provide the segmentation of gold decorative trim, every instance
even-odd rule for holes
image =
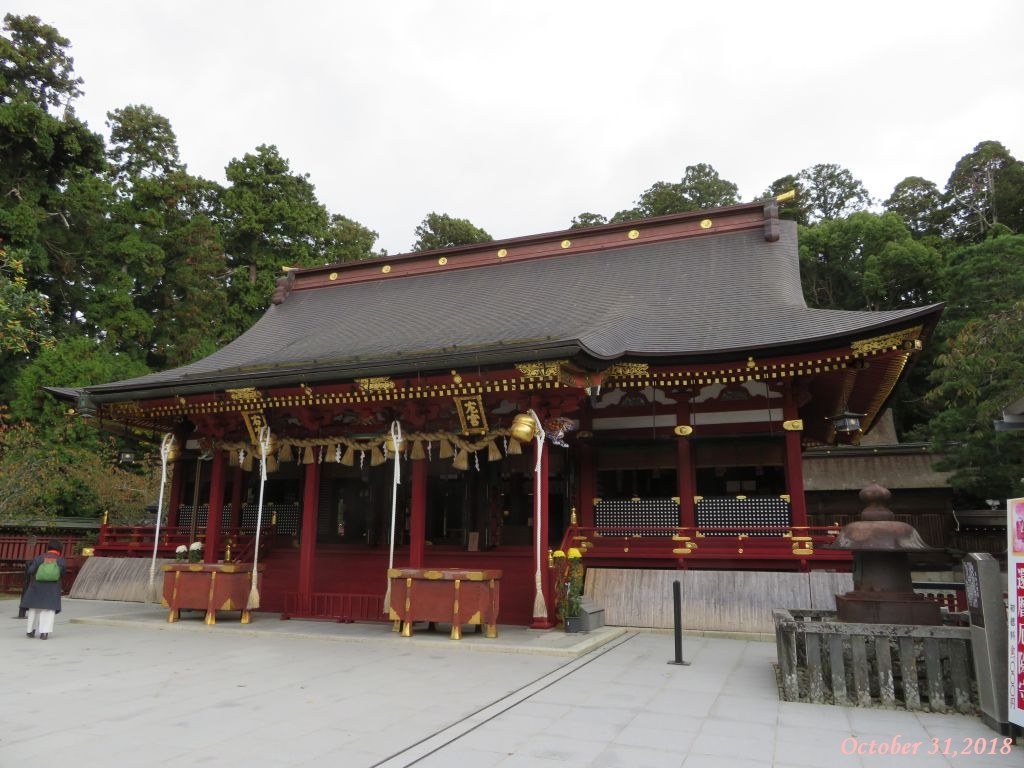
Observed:
[[[677,436],[681,437],[685,437],[691,435],[694,431],[693,427],[688,425],[680,425],[675,427],[673,431]]]
[[[392,268],[391,265],[384,265],[381,270],[383,274],[389,274]]]
[[[111,403],[109,407],[112,413],[128,415],[138,415],[144,413],[139,401],[132,401],[125,401],[117,403]]]
[[[356,379],[357,384],[364,392],[376,392],[393,391],[396,386],[390,377],[371,377],[367,378]]]
[[[851,349],[856,355],[865,355],[902,348],[905,342],[912,342],[918,340],[922,330],[922,326],[915,327],[871,338],[852,342]]]
[[[642,376],[647,376],[649,373],[649,363],[616,363],[605,370],[605,378],[618,378]]]
[[[708,229],[712,227],[713,223],[711,219],[702,219],[699,225],[701,229]]]
[[[627,236],[629,240],[634,240],[638,238],[640,234],[638,230],[633,229],[628,232]]]
[[[437,262],[439,266],[445,266],[448,262],[448,261],[447,257],[440,257]]]
[[[570,248],[572,244],[571,240],[567,239],[565,239],[560,244],[561,248],[566,249]]]
[[[235,402],[257,402],[262,400],[262,396],[256,388],[252,387],[247,388],[227,389],[225,391],[228,396],[230,401]]]
[[[562,365],[568,362],[564,360],[556,361],[519,363],[515,364],[515,368],[521,372],[524,376],[534,378],[559,378]]]
[[[782,426],[785,431],[802,431],[804,428],[803,419],[793,419],[791,420],[787,420],[783,422]]]
[[[504,248],[502,248],[497,251],[497,255],[498,259],[506,257],[508,254],[508,250]]]
[[[337,280],[339,276],[337,272],[331,272],[329,275],[329,280],[333,281]]]

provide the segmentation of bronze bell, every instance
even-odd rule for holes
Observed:
[[[525,413],[520,413],[514,417],[510,430],[510,434],[512,438],[520,442],[528,442],[533,439],[536,433],[536,422],[532,415]]]

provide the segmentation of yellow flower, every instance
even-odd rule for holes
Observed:
[[[553,558],[563,558],[567,555],[564,554],[566,553],[561,550],[556,550],[552,555]]]
[[[574,547],[569,549],[568,554],[569,559],[579,559],[583,556],[578,548]]]

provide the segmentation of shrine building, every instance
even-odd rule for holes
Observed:
[[[291,616],[384,619],[388,567],[500,569],[502,622],[549,626],[554,616],[548,553],[567,546],[581,547],[588,567],[771,571],[850,570],[850,553],[826,548],[837,531],[809,524],[802,471],[804,449],[857,441],[876,421],[940,318],[941,305],[873,313],[808,308],[801,289],[796,223],[779,219],[776,199],[748,204],[411,254],[286,271],[264,316],[236,340],[193,364],[128,380],[51,392],[76,401],[77,412],[101,428],[156,441],[173,434],[158,551],[170,558],[179,544],[202,540],[207,562],[253,560],[256,520],[261,519],[262,608]],[[96,554],[147,556],[154,543],[137,530],[104,525]]]

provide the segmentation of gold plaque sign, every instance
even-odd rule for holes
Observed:
[[[462,432],[467,435],[486,434],[488,429],[485,411],[481,395],[471,395],[467,396],[455,396],[453,399],[459,416]]]

